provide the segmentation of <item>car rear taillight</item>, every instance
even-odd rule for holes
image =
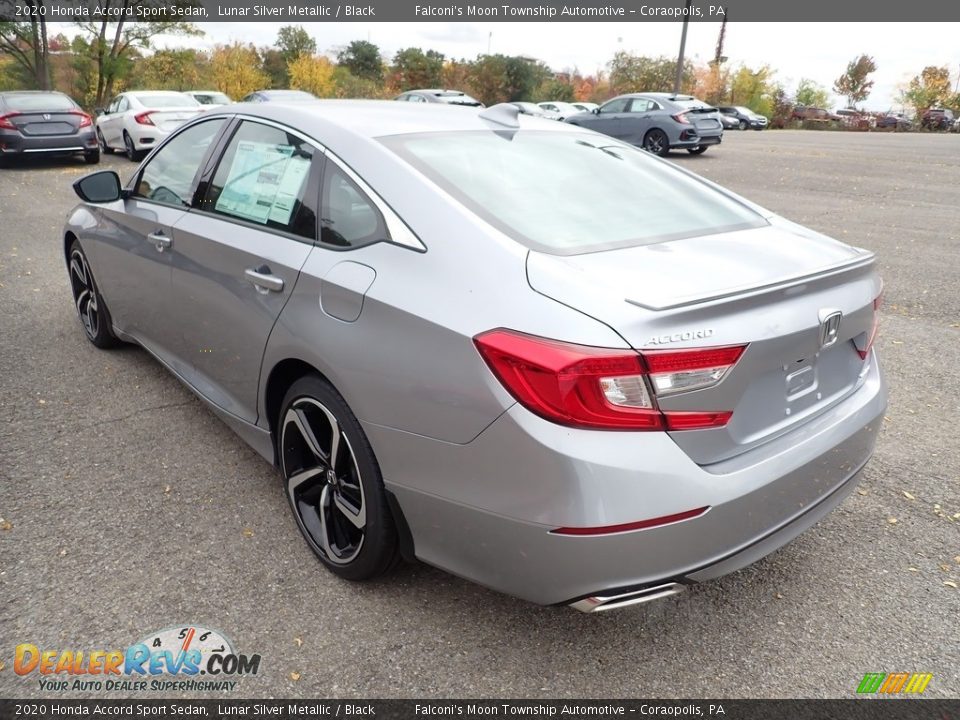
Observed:
[[[731,346],[704,349],[660,351],[647,351],[643,353],[656,394],[661,397],[686,391],[703,389],[719,383],[734,364],[738,361],[746,346]]]
[[[871,350],[879,328],[879,312],[882,302],[882,292],[873,300],[873,312],[872,325],[868,335],[865,336],[866,340],[865,345],[861,348],[859,343],[855,343],[856,350],[862,360],[866,360]]]
[[[684,111],[671,116],[676,122],[683,124],[691,124],[690,120],[687,116],[687,111]]]
[[[148,111],[146,112],[140,113],[134,116],[135,121],[140,124],[147,125],[155,125],[150,117],[153,111]]]
[[[71,114],[76,115],[80,117],[80,121],[79,128],[87,127],[92,125],[92,118],[87,114],[81,111],[71,111]]]
[[[742,354],[744,346],[650,353],[650,357],[635,351],[585,346],[532,336],[505,329],[497,329],[475,336],[474,341],[482,357],[505,388],[525,407],[541,417],[567,426],[614,430],[681,430],[721,427],[729,421],[733,411],[662,411],[657,407],[655,396],[708,387],[719,382]]]
[[[6,114],[0,115],[0,129],[7,129],[16,130],[17,128],[12,122],[9,118],[11,118],[22,113],[16,112],[11,112]]]

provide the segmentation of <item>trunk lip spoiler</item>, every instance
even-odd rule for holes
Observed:
[[[710,295],[695,295],[679,298],[668,303],[657,305],[624,297],[626,303],[652,311],[664,311],[739,297],[747,297],[766,293],[776,289],[787,289],[814,280],[841,274],[857,269],[869,267],[875,263],[876,255],[870,251],[863,251],[862,255],[849,259],[812,271],[781,278],[762,284],[753,284],[726,289]]]

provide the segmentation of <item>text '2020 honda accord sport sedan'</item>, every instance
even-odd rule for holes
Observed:
[[[339,576],[360,580],[382,574],[401,557],[416,558],[501,591],[541,604],[570,604],[588,612],[649,600],[743,567],[788,542],[844,500],[872,451],[887,397],[873,348],[881,289],[872,254],[805,229],[628,144],[571,125],[523,116],[511,105],[478,111],[372,100],[233,106],[202,116],[180,128],[145,160],[124,188],[114,172],[91,174],[74,185],[84,201],[70,215],[62,241],[74,299],[86,336],[100,348],[122,340],[139,342],[279,470],[298,528],[324,565]]]

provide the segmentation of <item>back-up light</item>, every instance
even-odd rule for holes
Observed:
[[[152,111],[148,111],[146,112],[140,113],[134,116],[135,121],[140,124],[147,125],[154,125],[154,124],[150,116],[152,113]]]
[[[861,347],[860,343],[855,342],[856,350],[861,359],[865,360],[868,356],[871,350],[877,334],[879,326],[879,310],[882,304],[882,290],[881,294],[876,297],[873,302],[873,312],[872,325],[868,335],[861,336],[865,338],[865,344]]]
[[[654,398],[716,385],[738,360],[746,346],[645,353],[627,349],[597,348],[542,338],[504,329],[497,329],[476,336],[474,340],[479,352],[500,382],[523,406],[548,420],[573,427],[616,430],[685,430],[725,426],[733,411],[662,411],[658,407]]]

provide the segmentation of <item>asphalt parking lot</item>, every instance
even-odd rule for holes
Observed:
[[[60,235],[65,214],[77,202],[69,184],[91,169],[80,162],[39,162],[0,171],[0,592],[0,697],[50,697],[36,682],[13,674],[13,647],[26,641],[48,649],[122,649],[158,629],[194,623],[221,630],[241,652],[262,654],[261,674],[243,680],[231,697],[851,697],[864,672],[930,672],[929,697],[960,697],[960,457],[956,439],[960,400],[960,135],[769,131],[726,134],[723,146],[698,157],[676,154],[672,159],[796,221],[877,253],[886,284],[878,349],[891,386],[891,402],[875,457],[866,469],[861,487],[824,521],[787,547],[749,568],[660,602],[600,615],[532,606],[421,565],[403,566],[390,580],[366,585],[348,584],[323,571],[295,529],[277,474],[146,353],[133,347],[102,353],[86,341],[71,303]],[[129,175],[135,166],[123,158],[105,157],[101,166]]]

